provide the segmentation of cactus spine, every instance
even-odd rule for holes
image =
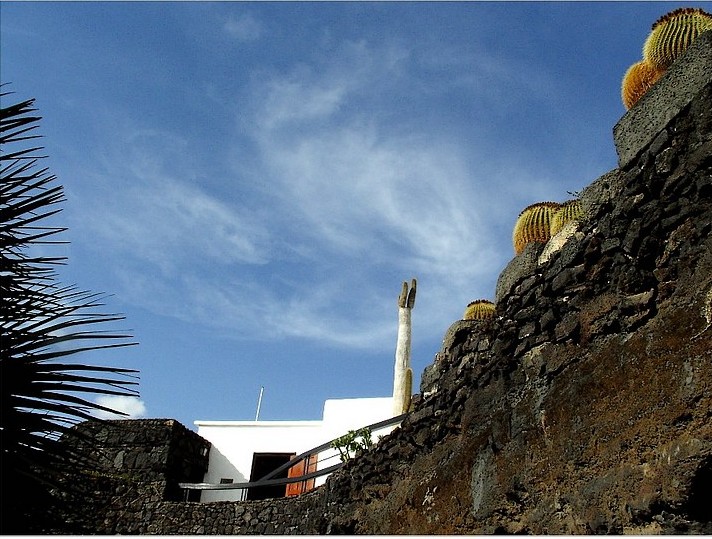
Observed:
[[[575,199],[562,203],[560,208],[554,214],[551,219],[550,233],[551,237],[555,236],[568,222],[578,220],[582,214],[582,208],[579,200]]]
[[[644,60],[642,60],[632,65],[626,72],[623,78],[621,88],[621,98],[626,109],[630,109],[660,78],[664,74],[665,70],[657,68],[653,66]]]
[[[407,282],[403,283],[401,293],[398,299],[399,315],[398,332],[395,356],[393,402],[392,412],[394,416],[407,412],[410,406],[412,394],[412,379],[413,375],[410,362],[411,352],[411,312],[414,307],[417,283],[413,278],[409,289]]]
[[[655,68],[665,70],[672,64],[701,33],[712,28],[712,16],[701,9],[689,8],[680,8],[668,13],[657,20],[652,26],[652,31],[644,43],[643,52],[643,59]]]
[[[520,254],[529,243],[534,242],[546,243],[550,238],[551,217],[560,208],[560,204],[553,202],[540,202],[526,207],[520,214],[515,224],[512,237],[514,246],[515,254]]]
[[[468,304],[463,316],[463,320],[486,320],[494,317],[495,309],[495,305],[490,301],[483,299],[479,299]]]

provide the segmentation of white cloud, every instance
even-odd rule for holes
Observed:
[[[259,264],[265,262],[265,254],[261,245],[268,237],[260,226],[242,217],[238,209],[179,179],[152,178],[145,183],[131,186],[115,196],[109,212],[104,211],[97,221],[97,232],[114,243],[167,270],[169,266],[206,259],[225,264],[233,262],[240,263]],[[123,212],[130,208],[129,214]]]
[[[161,314],[211,327],[237,338],[259,339],[300,338],[339,347],[392,348],[395,328],[395,301],[402,281],[416,276],[421,284],[415,324],[421,338],[436,338],[473,298],[494,296],[493,286],[484,287],[511,257],[510,245],[503,253],[496,232],[508,212],[513,226],[522,186],[537,188],[531,171],[520,169],[514,160],[499,164],[483,151],[452,138],[444,127],[431,132],[390,110],[409,81],[412,52],[391,45],[378,49],[361,42],[345,44],[334,53],[255,82],[251,100],[241,107],[241,145],[233,154],[245,156],[245,139],[252,151],[248,162],[238,161],[222,180],[200,181],[204,174],[185,156],[197,151],[183,137],[128,126],[114,131],[121,144],[105,155],[104,176],[96,181],[82,216],[83,225],[115,260],[111,270],[124,284],[120,297]]]
[[[284,222],[301,223],[289,236],[292,243],[339,260],[346,275],[366,275],[364,286],[385,295],[400,282],[380,282],[378,272],[384,268],[406,279],[414,275],[427,285],[421,305],[435,317],[459,317],[467,302],[478,297],[493,298],[495,277],[512,255],[508,229],[503,236],[500,229],[512,227],[525,192],[538,196],[546,183],[533,167],[524,168],[516,161],[516,148],[512,148],[513,157],[503,162],[474,145],[469,146],[449,136],[445,127],[435,131],[411,130],[411,119],[392,116],[389,106],[397,102],[395,87],[403,88],[414,78],[408,72],[412,52],[391,48],[389,54],[361,43],[345,48],[318,69],[300,68],[279,79],[275,76],[254,90],[253,134]],[[327,301],[321,309],[313,302],[295,304],[293,330],[327,339],[336,335],[354,342],[367,342],[369,334],[383,345],[382,335],[373,328],[389,327],[391,314],[386,308],[363,333]],[[473,87],[473,99],[486,95],[490,104],[499,84],[511,87],[518,72],[522,88],[533,89],[525,71],[509,70],[497,62],[481,59],[473,65],[487,75],[489,85],[482,84],[475,75],[465,74],[460,78]],[[339,279],[331,266],[318,286],[325,287]],[[480,128],[484,148],[491,147],[488,128]],[[546,78],[537,76],[535,85],[546,87]],[[423,331],[442,331],[424,326]],[[342,322],[346,331],[338,331]]]
[[[96,175],[91,185],[75,198],[82,198],[82,227],[91,231],[93,237],[122,255],[159,268],[163,274],[175,273],[187,265],[216,264],[264,264],[268,255],[269,233],[250,209],[237,201],[221,199],[205,190],[193,180],[196,173],[182,156],[188,143],[165,132],[140,131],[125,126],[121,150],[128,146],[128,151],[117,157],[115,148],[104,156],[104,170]],[[122,129],[116,129],[117,137],[122,140]]]
[[[287,211],[298,214],[312,224],[305,232],[342,254],[374,252],[378,257],[389,245],[396,253],[403,252],[414,262],[421,261],[433,268],[459,261],[473,248],[487,240],[481,236],[483,211],[472,200],[474,195],[471,182],[457,149],[415,137],[382,137],[368,129],[353,126],[340,130],[327,130],[312,137],[277,147],[269,142],[262,144],[266,162],[272,171],[272,178],[280,184],[279,192]]]
[[[439,44],[431,47],[424,47],[419,59],[423,68],[433,77],[439,77],[438,88],[421,88],[421,91],[440,91],[458,87],[465,89],[471,97],[484,105],[502,107],[509,117],[513,107],[521,106],[522,99],[546,99],[553,103],[561,96],[560,75],[553,76],[551,66],[533,64],[507,51],[489,49],[473,44],[473,48],[466,52],[452,45]]]
[[[497,205],[497,195],[487,165],[474,171],[468,169],[466,156],[472,151],[438,133],[405,132],[379,119],[379,112],[387,108],[389,97],[373,105],[369,115],[365,110],[345,118],[340,112],[346,106],[358,111],[361,94],[383,80],[384,73],[400,73],[409,53],[385,54],[360,44],[351,47],[325,67],[321,76],[308,69],[288,75],[286,81],[268,80],[264,89],[255,89],[255,95],[265,97],[255,103],[253,135],[258,142],[264,166],[287,219],[308,224],[292,239],[306,243],[316,242],[342,256],[369,256],[364,265],[382,258],[392,265],[399,258],[401,266],[442,275],[471,277],[476,269],[487,270],[481,262],[474,264],[474,252],[487,253],[494,247],[487,229],[490,218],[488,211]]]
[[[296,65],[287,73],[278,72],[260,80],[252,90],[255,98],[255,115],[248,120],[246,127],[251,130],[255,125],[259,130],[271,130],[272,137],[279,135],[273,130],[288,128],[290,133],[310,126],[304,123],[327,119],[335,113],[340,112],[343,104],[353,105],[354,98],[358,96],[370,99],[378,87],[391,87],[399,82],[410,57],[410,52],[396,45],[389,45],[375,51],[364,41],[346,42],[333,54],[329,54],[311,63],[302,62]]]
[[[290,78],[270,81],[266,89],[264,112],[259,121],[265,127],[269,129],[282,126],[292,122],[318,119],[328,116],[337,110],[345,95],[347,89],[338,81],[332,81],[320,87],[305,88],[308,82],[293,74]]]
[[[302,66],[281,77],[273,75],[254,89],[253,109],[243,124],[259,149],[259,169],[270,196],[274,216],[271,226],[280,230],[282,242],[288,246],[288,260],[319,278],[310,283],[285,287],[280,290],[221,283],[194,282],[190,289],[200,291],[192,304],[205,306],[196,311],[222,313],[214,318],[252,335],[289,336],[349,347],[390,347],[395,320],[392,308],[401,280],[415,276],[430,286],[420,304],[440,317],[458,316],[473,296],[494,296],[478,291],[477,281],[493,273],[508,255],[499,253],[492,234],[492,212],[504,206],[497,190],[517,183],[481,156],[482,164],[475,172],[468,167],[469,150],[441,133],[404,132],[380,119],[377,112],[388,106],[388,96],[373,104],[373,115],[357,106],[364,94],[372,95],[377,82],[402,73],[410,54],[400,49],[372,50],[363,43],[347,45],[325,65]],[[423,325],[421,329],[433,334],[443,330],[437,324]],[[384,272],[398,275],[392,282],[378,275]],[[339,300],[345,294],[351,294],[349,303]]]
[[[146,416],[146,407],[144,402],[137,397],[130,396],[108,395],[101,395],[94,400],[98,405],[106,407],[117,411],[126,413],[126,416],[115,414],[100,410],[96,410],[94,416],[104,419],[138,419]]]
[[[224,29],[231,37],[239,41],[246,42],[254,41],[260,38],[263,32],[262,24],[249,14],[243,14],[239,16],[232,15],[225,23]]]

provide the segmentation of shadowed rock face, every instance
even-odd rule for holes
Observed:
[[[350,461],[317,490],[295,498],[256,502],[179,503],[101,494],[103,508],[95,523],[84,523],[98,533],[359,533],[363,534],[606,533],[712,533],[712,327],[712,67],[712,31],[700,37],[659,82],[619,121],[615,136],[621,166],[593,182],[580,196],[584,214],[574,233],[542,257],[543,245],[530,245],[504,269],[497,285],[497,313],[493,320],[455,322],[444,336],[443,347],[422,377],[421,394],[403,424],[370,451]]]

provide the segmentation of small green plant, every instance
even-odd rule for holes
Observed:
[[[346,462],[352,458],[359,451],[364,451],[373,447],[372,434],[370,428],[362,428],[357,430],[351,430],[346,434],[336,439],[331,442],[331,447],[338,450],[342,462]]]

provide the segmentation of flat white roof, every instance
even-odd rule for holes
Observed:
[[[205,427],[259,427],[263,428],[268,427],[318,427],[324,425],[324,419],[319,420],[291,420],[287,421],[281,420],[241,420],[237,421],[227,420],[195,420],[193,425]],[[327,399],[324,404],[323,416],[327,415],[332,416],[336,413],[338,415],[346,413],[348,408],[352,408],[351,412],[356,414],[357,416],[364,412],[364,408],[358,407],[359,403],[366,404],[383,404],[392,399],[392,397],[365,397],[363,398],[355,398]]]
[[[310,427],[321,426],[324,422],[321,420],[305,420],[283,421],[248,421],[250,420],[236,421],[225,420],[209,421],[197,420],[193,422],[196,426],[227,427],[258,427],[262,428],[267,427]]]

